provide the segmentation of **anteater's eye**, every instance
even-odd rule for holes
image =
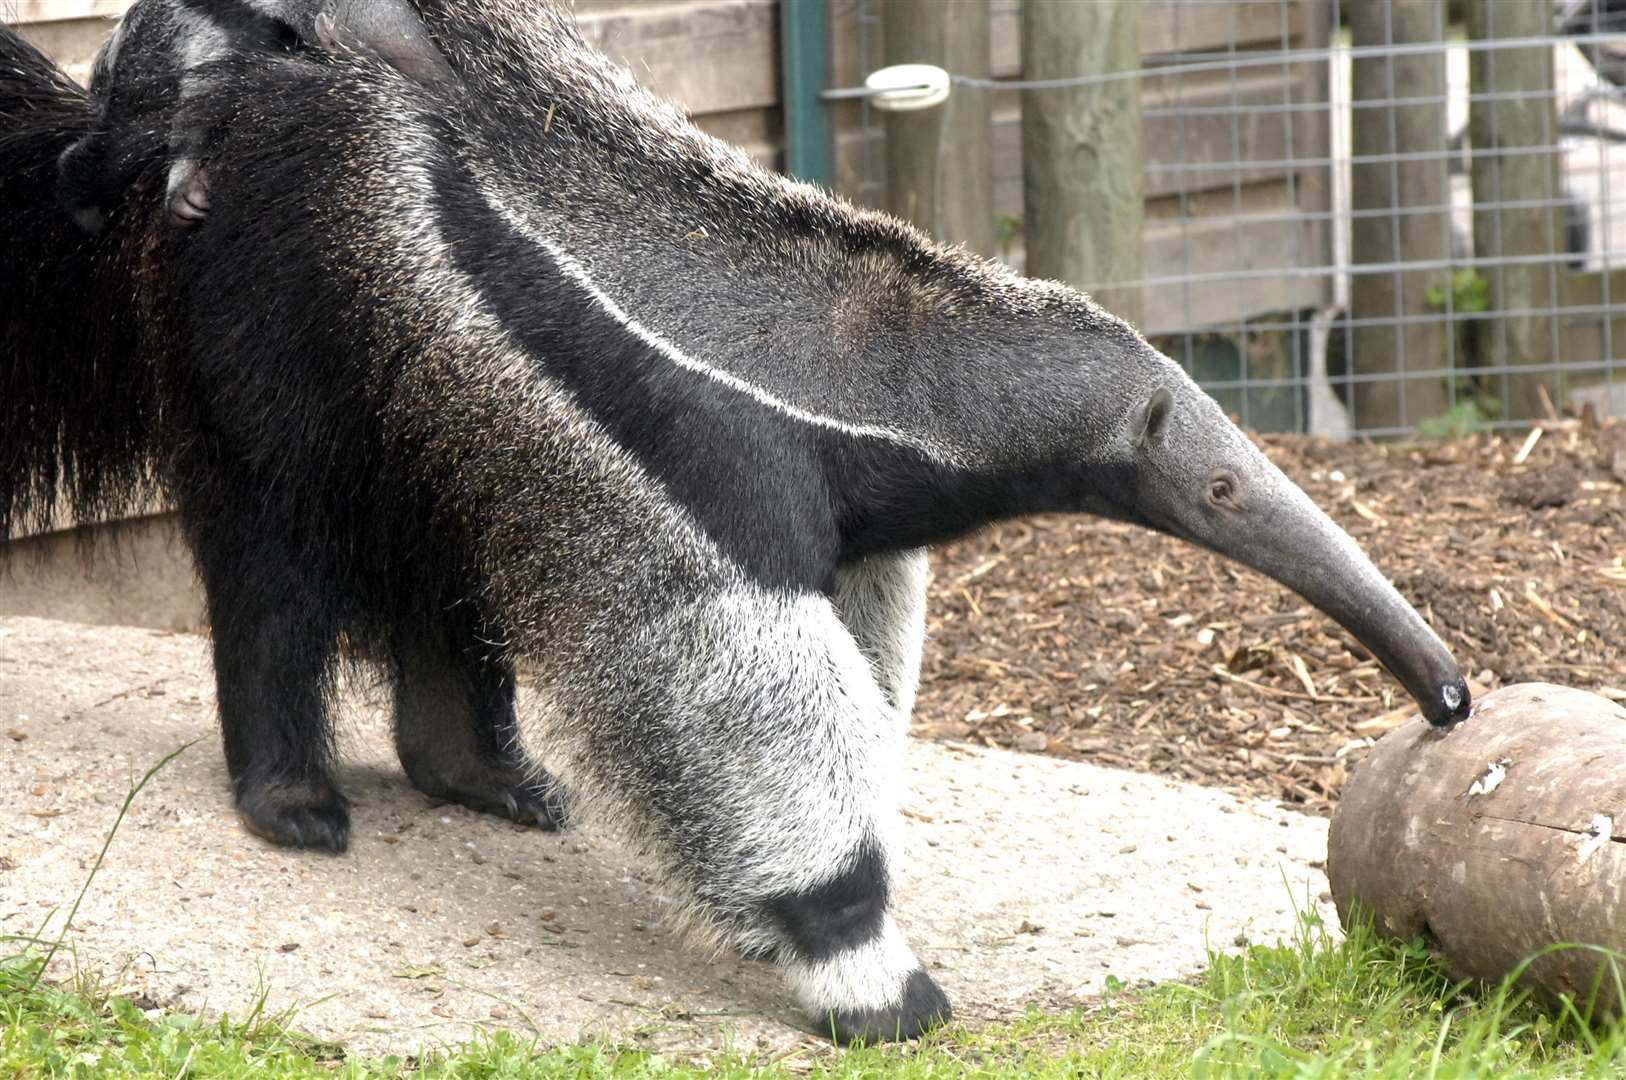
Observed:
[[[1210,478],[1209,496],[1211,501],[1217,504],[1230,504],[1234,502],[1234,481],[1229,475],[1220,474]]]

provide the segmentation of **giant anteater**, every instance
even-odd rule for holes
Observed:
[[[1467,689],[1444,647],[1348,538],[1262,456],[1175,364],[1083,295],[935,245],[913,229],[776,175],[702,133],[584,43],[567,14],[538,0],[414,0],[451,75],[426,82],[345,43],[216,63],[207,94],[157,107],[129,190],[97,239],[81,236],[56,206],[54,162],[98,123],[95,105],[11,35],[0,53],[0,528],[50,516],[60,495],[82,516],[114,511],[149,484],[179,507],[207,595],[227,760],[243,822],[276,842],[343,850],[349,809],[333,777],[328,698],[341,633],[389,660],[402,764],[423,791],[550,825],[558,823],[546,761],[577,810],[616,820],[666,874],[696,924],[781,966],[814,1021],[841,1040],[918,1035],[950,1011],[889,914],[900,753],[922,646],[926,546],[1011,515],[1069,509],[1140,523],[1236,558],[1296,590],[1363,640],[1440,724],[1466,715]],[[218,135],[203,152],[215,205],[198,228],[174,229],[164,206],[165,133],[177,122]],[[516,720],[515,668],[536,682]]]

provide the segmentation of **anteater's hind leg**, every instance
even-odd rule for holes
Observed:
[[[456,607],[444,626],[418,639],[397,643],[395,706],[397,751],[412,784],[428,795],[553,831],[565,824],[564,807],[551,777],[530,762],[517,742],[515,730],[515,679],[512,666],[497,653],[466,604]]]
[[[687,897],[694,920],[750,955],[772,958],[781,967],[816,1029],[841,1041],[911,1038],[949,1017],[948,1001],[911,951],[890,912],[903,732],[866,659],[827,599],[738,586],[708,595],[646,597],[670,606],[607,620],[580,649],[562,640],[538,649],[550,694],[524,722],[579,796],[630,827],[641,847],[664,862],[676,896]]]
[[[327,581],[279,535],[262,532],[250,543],[243,536],[258,530],[232,528],[218,519],[194,534],[194,550],[207,595],[214,649],[218,703],[228,769],[233,782],[239,816],[249,830],[275,843],[339,852],[347,847],[350,829],[349,804],[334,782],[332,725],[328,708],[339,622],[339,599]]]

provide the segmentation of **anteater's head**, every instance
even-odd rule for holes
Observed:
[[[1119,344],[1141,354],[1115,364],[1120,376],[1109,395],[1112,410],[1094,409],[1099,435],[1090,451],[1101,474],[1118,478],[1101,487],[1097,509],[1104,514],[1143,524],[1237,560],[1286,585],[1345,627],[1406,687],[1430,722],[1444,727],[1467,717],[1471,698],[1458,666],[1439,639],[1354,542],[1228,420],[1218,405],[1174,363],[1138,340]]]

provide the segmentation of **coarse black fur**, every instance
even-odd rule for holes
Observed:
[[[282,154],[307,122],[331,122],[336,141],[347,119],[258,115],[261,101],[297,102],[294,88],[326,86],[324,65],[314,58],[292,67],[251,60],[241,79],[303,77],[274,97],[248,99],[215,130],[245,122],[269,134],[255,141],[255,181],[245,186],[231,162],[220,169],[252,202],[233,207],[193,242],[175,238],[159,255],[178,295],[204,299],[174,313],[188,340],[211,343],[168,370],[166,397],[192,436],[172,472],[172,492],[183,512],[209,603],[227,755],[245,819],[255,831],[281,842],[342,850],[347,842],[348,808],[332,777],[332,729],[326,701],[341,631],[372,655],[388,657],[394,671],[398,749],[410,779],[424,792],[554,829],[564,818],[550,779],[525,758],[514,737],[514,673],[502,625],[485,612],[457,526],[436,513],[437,493],[405,447],[394,446],[382,418],[410,342],[378,348],[388,331],[365,314],[378,303],[348,271],[331,277],[309,274],[310,265],[341,261],[332,222],[289,203],[343,181],[311,157]],[[270,333],[231,299],[266,294],[292,315]]]
[[[56,160],[62,150],[93,127],[97,109],[85,93],[35,51],[8,37],[0,64],[0,317],[0,537],[42,530],[55,523],[115,518],[141,505],[154,492],[162,419],[148,341],[157,330],[139,318],[130,274],[141,238],[128,232],[103,244],[89,244],[61,212],[56,201]]]
[[[287,459],[239,466],[216,438],[217,401],[243,374],[220,362],[238,340],[266,345],[251,412],[292,389],[276,347],[233,310],[206,331],[218,345],[197,350],[209,371],[191,369],[170,336],[187,325],[187,313],[142,286],[167,287],[173,253],[147,213],[153,193],[163,191],[168,146],[161,137],[177,98],[144,96],[124,114],[127,127],[107,130],[123,161],[114,229],[94,242],[79,233],[57,206],[55,161],[106,120],[106,111],[28,46],[8,36],[0,73],[0,160],[17,165],[0,170],[3,318],[0,322],[0,535],[34,531],[52,524],[116,517],[166,495],[180,503],[207,598],[221,688],[227,754],[243,819],[252,830],[280,842],[342,851],[348,841],[348,805],[331,779],[331,727],[326,715],[340,629],[404,675],[396,680],[399,747],[412,781],[431,795],[552,828],[564,821],[558,795],[517,748],[513,730],[513,673],[456,569],[432,564],[411,544],[413,507],[386,500],[401,513],[375,530],[345,500],[345,487],[382,482],[375,471],[355,470],[326,503],[340,512],[313,530],[290,523],[304,513],[286,484],[261,484],[264,470],[290,478]],[[339,456],[370,433],[341,411],[354,397],[324,408],[314,382],[311,396],[290,403]],[[401,536],[372,567],[386,578],[354,569],[376,549],[332,540],[345,528],[358,537]],[[298,238],[273,225],[253,240],[289,268]],[[371,608],[333,581],[339,576],[376,585]],[[311,293],[312,308],[341,325],[344,300],[325,302]],[[300,169],[296,163],[272,181],[281,199]],[[248,294],[264,285],[253,277],[221,283]],[[300,467],[330,473],[335,462],[305,460]],[[279,440],[268,432],[263,455],[280,455]],[[440,723],[462,712],[466,727]],[[363,346],[339,337],[338,348]]]
[[[196,166],[209,133],[192,124],[177,123],[177,106],[183,94],[195,96],[207,92],[208,72],[222,59],[254,52],[299,49],[305,42],[291,23],[236,0],[202,3],[192,0],[134,5],[98,53],[92,68],[91,88],[96,117],[89,130],[63,150],[58,160],[60,200],[78,225],[89,234],[101,232],[111,209],[119,204],[138,174],[160,154],[168,164],[171,179],[166,183],[173,211],[187,212],[193,197],[201,211],[207,207],[206,187]],[[291,0],[298,7],[314,7],[310,0]]]
[[[101,230],[110,211],[159,144],[168,162],[167,195],[173,223],[193,226],[209,212],[209,187],[203,160],[216,137],[194,105],[212,90],[216,68],[252,56],[321,49],[378,58],[428,84],[450,78],[450,71],[407,0],[149,0],[134,6],[96,57],[91,86],[97,117],[91,129],[64,150],[59,160],[61,201],[82,229],[93,234]]]
[[[813,889],[769,898],[766,905],[771,916],[782,924],[790,944],[805,957],[814,960],[823,960],[874,938],[881,930],[889,895],[885,855],[873,847],[860,852],[849,868]]]
[[[59,432],[47,446],[82,464],[77,484],[90,490],[109,469],[148,470],[180,508],[208,597],[227,760],[247,825],[281,843],[342,849],[350,818],[333,772],[328,697],[340,633],[392,663],[402,765],[423,790],[553,825],[552,785],[518,743],[557,767],[573,805],[618,821],[661,869],[695,923],[783,968],[813,1023],[845,1039],[911,1037],[948,1016],[948,1005],[890,916],[900,741],[917,678],[925,584],[923,546],[1003,517],[1043,510],[1092,511],[1157,528],[1245,561],[1297,589],[1360,636],[1441,723],[1467,710],[1460,676],[1440,642],[1343,534],[1247,442],[1178,367],[1082,295],[941,249],[912,229],[770,174],[699,133],[584,44],[566,14],[530,0],[422,0],[417,9],[455,76],[429,83],[345,52],[241,55],[216,67],[208,97],[176,103],[176,121],[211,131],[210,183],[222,196],[196,230],[167,228],[158,149],[83,261],[54,224],[25,250],[58,285],[134,327],[50,368],[21,353],[0,354],[1,376]],[[47,103],[38,116],[0,101],[0,139],[20,139],[29,157],[0,159],[0,176],[36,176],[85,125],[88,106],[8,36],[0,60],[26,67],[17,95]],[[161,417],[165,439],[97,456],[100,369],[139,386],[137,418]],[[35,515],[51,460],[37,449],[0,471],[0,508]],[[46,212],[47,185],[19,186],[29,216]],[[533,673],[536,691],[515,711],[517,665]],[[0,308],[9,335],[38,312]],[[96,258],[124,276],[95,277]]]

